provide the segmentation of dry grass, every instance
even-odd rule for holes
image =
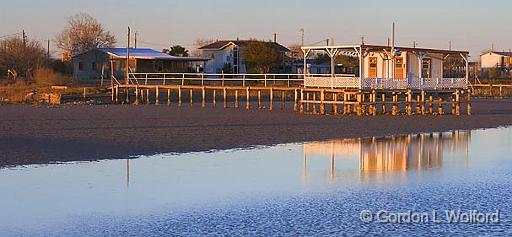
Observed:
[[[42,67],[40,67],[36,69],[33,77],[36,84],[41,85],[49,86],[56,85],[68,85],[72,80],[68,77],[63,75],[48,68]]]

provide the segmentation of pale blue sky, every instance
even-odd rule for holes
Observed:
[[[512,48],[512,34],[510,26],[512,22],[512,1],[506,0],[485,1],[469,0],[395,0],[391,1],[373,0],[358,1],[330,0],[257,0],[250,1],[238,0],[127,0],[123,1],[111,0],[89,0],[85,1],[71,0],[18,0],[6,1],[0,5],[0,35],[10,34],[25,29],[29,36],[38,40],[51,39],[65,26],[67,17],[80,12],[88,13],[99,19],[107,28],[115,33],[121,46],[126,43],[125,34],[127,24],[140,33],[139,46],[160,49],[169,44],[181,44],[190,48],[196,38],[219,39],[248,38],[252,37],[270,40],[274,31],[278,33],[278,40],[285,45],[298,43],[300,39],[299,28],[305,28],[306,44],[316,42],[326,38],[334,38],[336,44],[353,44],[360,42],[360,37],[364,35],[367,43],[385,44],[393,21],[397,22],[397,45],[410,46],[414,40],[422,47],[448,48],[448,40],[452,40],[453,48],[470,50],[473,57],[494,43],[496,49],[501,50]]]

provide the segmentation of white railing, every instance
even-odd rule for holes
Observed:
[[[318,88],[347,88],[370,89],[430,89],[434,90],[441,89],[465,89],[469,86],[466,78],[408,78],[400,79],[378,78],[360,78],[353,75],[342,74],[338,74],[333,77],[329,74],[309,74],[305,77],[301,74],[214,74],[192,73],[130,73],[130,83],[142,85],[200,85],[204,86],[208,85],[231,86],[280,86],[295,87],[300,86]]]
[[[468,81],[464,78],[415,78],[409,79],[405,78],[403,79],[381,78],[363,78],[362,80],[358,77],[335,77],[333,78],[329,76],[308,76],[304,80],[304,87],[331,88],[349,88],[372,89],[429,89],[433,90],[444,89],[467,89],[468,85]]]
[[[249,86],[303,86],[303,74],[214,74],[192,73],[130,73],[130,77],[142,85],[214,85]]]

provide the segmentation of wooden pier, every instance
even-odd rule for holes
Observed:
[[[471,115],[471,94],[469,89],[423,90],[385,90],[337,89],[305,88],[301,86],[234,86],[212,85],[145,85],[119,84],[112,87],[112,101],[118,103],[139,105],[144,104],[185,106],[185,102],[190,105],[199,104],[204,108],[209,106],[215,107],[221,104],[223,108],[270,110],[278,108],[282,110],[288,109],[305,114],[318,114],[371,116],[382,115],[441,115],[445,114],[458,115],[464,114]],[[462,112],[461,106],[465,107]]]

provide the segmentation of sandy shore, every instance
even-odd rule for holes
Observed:
[[[289,107],[286,111],[265,111],[215,108],[202,109],[198,107],[138,106],[109,105],[97,106],[64,106],[53,108],[22,105],[0,105],[0,166],[48,163],[58,161],[77,161],[122,158],[136,155],[172,152],[187,152],[248,147],[252,146],[342,138],[347,138],[425,132],[436,132],[457,129],[476,129],[512,125],[512,100],[475,100],[474,105],[474,116],[383,116],[371,117],[303,115],[291,112]]]

